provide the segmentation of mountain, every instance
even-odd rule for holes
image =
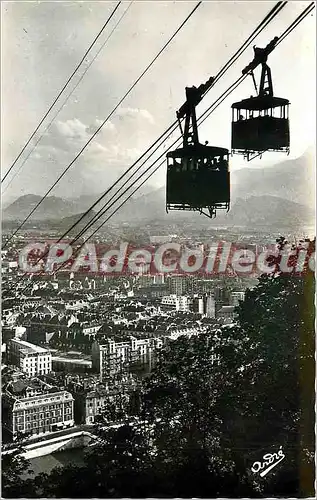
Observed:
[[[16,196],[10,196],[5,198],[7,199],[3,200],[3,196],[2,195],[1,204],[1,210],[3,211],[10,205],[19,197]]]
[[[64,217],[61,221],[56,221],[56,226],[57,224],[58,228],[68,229],[74,225],[82,216],[84,218],[74,227],[73,231],[77,234],[79,230],[80,230],[89,222],[90,222],[96,213],[92,210],[90,210],[86,215],[85,212],[76,214],[68,217]]]
[[[308,225],[314,223],[314,211],[308,206],[278,197],[267,195],[261,196],[251,196],[244,199],[238,198],[232,202],[230,212],[218,211],[216,219],[209,220],[204,218],[203,219],[207,224],[215,226],[219,225],[236,226],[249,226],[253,228],[258,226],[275,227],[297,227],[303,225]],[[193,212],[185,213],[172,211],[166,214],[165,207],[165,190],[161,189],[155,191],[136,200],[132,200],[124,206],[117,216],[118,219],[127,221],[134,220],[165,219],[183,221],[197,219],[197,213]]]
[[[312,209],[315,205],[315,181],[314,155],[308,152],[299,158],[282,162],[270,167],[247,167],[231,172],[231,209],[229,214],[218,212],[216,220],[209,222],[213,225],[224,223],[232,225],[257,224],[298,224],[313,220],[314,215]],[[197,219],[197,214],[193,213],[171,212],[167,215],[165,208],[165,186],[155,190],[151,190],[146,186],[142,193],[138,193],[128,200],[112,219],[119,221],[147,221],[155,219],[183,221]],[[54,220],[63,227],[69,223],[70,227],[100,196],[96,195],[85,195],[75,199],[65,199],[52,196],[45,199],[39,208],[32,216],[31,220]],[[3,220],[23,220],[38,203],[42,197],[34,195],[26,195],[17,199],[3,211]],[[97,211],[100,207],[99,203],[93,210]]]
[[[66,214],[76,214],[81,210],[81,206],[78,202],[61,198],[54,196],[46,197],[39,207],[30,218],[32,220],[36,220],[59,219],[65,217]],[[4,210],[2,215],[4,220],[14,220],[21,221],[25,219],[29,214],[38,204],[41,201],[42,197],[37,195],[29,194],[20,197],[11,204]]]
[[[271,227],[280,228],[289,227],[298,228],[305,225],[309,225],[314,223],[314,212],[307,206],[277,197],[265,195],[263,196],[252,196],[246,199],[239,199],[233,204],[232,208],[228,214],[222,214],[221,220],[226,221],[228,225],[238,225],[248,227]]]
[[[267,195],[279,197],[312,207],[315,207],[316,190],[315,189],[315,165],[314,156],[308,151],[298,159],[287,160],[270,167],[261,168],[259,167],[254,168],[246,167],[231,173],[231,186],[232,200],[239,198],[247,198],[251,196],[260,196]]]

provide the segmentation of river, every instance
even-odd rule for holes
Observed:
[[[70,464],[79,465],[83,465],[84,448],[76,448],[67,450],[56,452],[52,454],[34,458],[29,460],[31,469],[33,469],[32,477],[42,472],[50,473],[54,467],[67,465]]]

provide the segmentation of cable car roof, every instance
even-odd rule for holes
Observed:
[[[261,110],[266,109],[273,108],[281,106],[290,105],[289,100],[283,98],[275,97],[267,95],[268,96],[260,96],[252,97],[235,103],[230,106],[234,109],[257,110]]]
[[[204,144],[198,144],[200,145],[190,146],[186,148],[179,148],[173,151],[167,152],[167,157],[176,158],[182,158],[186,157],[190,158],[195,157],[214,157],[228,155],[229,153],[228,149],[203,145]]]

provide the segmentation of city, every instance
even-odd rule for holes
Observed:
[[[315,258],[316,228],[315,53],[316,45],[315,2],[130,1],[22,2],[18,0],[1,2],[3,37],[3,105],[2,156],[1,336],[2,498],[315,498]]]
[[[23,273],[16,260],[21,244],[25,245],[28,235],[17,241],[7,250],[3,252],[2,266],[3,280],[2,289],[3,303],[2,338],[4,397],[5,410],[3,414],[3,424],[10,441],[20,435],[41,435],[74,425],[93,424],[101,409],[113,408],[113,394],[118,393],[127,403],[132,398],[140,381],[155,365],[156,354],[161,347],[183,335],[189,337],[215,332],[223,325],[227,325],[235,321],[235,308],[244,298],[245,290],[257,282],[256,277],[198,276],[167,274],[156,275],[143,274],[142,269],[133,276],[104,276],[97,274],[90,276],[85,273],[69,273],[65,269],[56,274],[32,275],[26,280],[21,280]],[[50,394],[51,405],[45,408],[45,394]],[[151,241],[160,241],[160,236],[152,236]],[[122,411],[120,400],[117,411]],[[57,411],[56,400],[61,401]]]

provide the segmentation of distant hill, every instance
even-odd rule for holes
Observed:
[[[243,168],[231,173],[231,187],[232,199],[241,198],[247,198],[251,196],[260,196],[267,195],[279,197],[312,207],[315,207],[316,189],[315,187],[316,183],[315,164],[313,156],[309,151],[299,158],[292,160],[286,160],[271,167],[259,168],[252,168],[252,161],[250,167]]]
[[[226,220],[229,225],[237,225],[255,227],[273,227],[277,228],[282,227],[299,227],[303,225],[312,224],[314,221],[314,212],[310,207],[277,197],[264,195],[265,196],[252,196],[246,199],[239,199],[233,204],[232,208],[228,214],[223,214],[220,219]]]
[[[213,225],[221,224],[236,225],[285,225],[309,224],[314,220],[315,192],[315,176],[313,156],[308,152],[296,160],[287,160],[272,167],[263,168],[250,166],[231,173],[231,209],[228,215],[219,211],[215,220],[209,222]],[[118,212],[113,219],[117,221],[147,221],[155,219],[182,221],[197,219],[197,214],[193,213],[171,212],[166,215],[165,204],[165,186],[149,192],[148,188],[143,190],[143,194],[132,197]],[[56,220],[56,224],[60,227],[69,227],[99,198],[97,194],[83,196],[71,200],[53,196],[46,198],[32,217],[31,220]],[[3,211],[3,220],[23,220],[37,204],[41,198],[35,195],[26,195],[17,199]],[[100,205],[93,208],[96,212]]]
[[[73,215],[68,217],[64,217],[61,221],[56,221],[56,225],[57,224],[59,228],[64,228],[65,230],[71,227],[78,222],[81,217],[84,216],[83,219],[74,227],[73,231],[77,233],[81,229],[89,222],[90,222],[96,213],[97,212],[95,212],[91,210],[85,216],[85,212]]]
[[[48,196],[41,204],[31,217],[32,220],[36,220],[59,219],[65,217],[66,215],[73,214],[80,211],[81,207],[77,201],[69,200],[54,196]],[[4,210],[2,215],[4,220],[14,220],[21,221],[25,219],[28,215],[36,206],[42,198],[41,196],[31,194],[20,197],[11,204]]]
[[[212,225],[222,224],[230,226],[270,226],[279,227],[292,226],[297,227],[301,225],[310,224],[314,222],[314,211],[308,206],[274,196],[264,195],[262,196],[251,196],[245,199],[239,198],[231,203],[231,208],[229,212],[218,211],[216,219],[212,219],[208,223]],[[182,220],[197,218],[197,214],[193,212],[184,214],[181,212],[176,212],[172,211],[166,214],[165,209],[165,189],[160,189],[131,202],[122,208],[116,217],[121,220],[147,220],[151,218],[155,219],[176,218],[180,221]]]

